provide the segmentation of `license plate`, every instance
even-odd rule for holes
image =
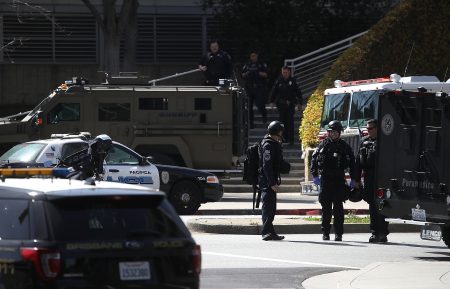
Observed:
[[[120,262],[119,264],[120,278],[122,280],[148,280],[151,278],[150,271],[150,266],[149,262]]]
[[[441,241],[442,233],[440,226],[438,225],[423,225],[421,229],[421,238],[425,240]]]
[[[412,208],[412,220],[419,221],[426,221],[426,211],[423,209],[418,209]]]

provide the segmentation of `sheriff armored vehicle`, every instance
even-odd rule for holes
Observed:
[[[108,77],[104,84],[89,84],[82,78],[75,78],[62,84],[32,110],[6,117],[0,118],[0,154],[14,145],[33,140],[50,138],[51,134],[74,133],[89,131],[94,135],[105,134],[145,156],[152,156],[155,162],[207,170],[224,170],[231,169],[233,160],[242,154],[247,145],[247,115],[243,90],[232,82],[225,81],[222,86],[156,86],[157,80],[147,80],[138,76]]]

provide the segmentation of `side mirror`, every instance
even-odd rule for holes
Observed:
[[[148,156],[146,157],[142,157],[141,162],[140,160],[141,164],[142,165],[148,165],[153,162],[153,158],[152,156]]]

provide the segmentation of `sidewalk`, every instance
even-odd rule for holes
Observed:
[[[450,262],[414,261],[406,262],[391,262],[373,263],[360,270],[344,271],[315,276],[304,281],[301,285],[306,289],[330,289],[334,288],[345,289],[450,289]]]

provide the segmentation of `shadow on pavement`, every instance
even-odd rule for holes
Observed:
[[[359,247],[367,247],[367,246],[351,244],[356,242],[349,241],[349,242],[347,242],[345,240],[341,242],[331,241],[333,240],[327,241],[294,241],[286,240],[286,242],[296,243],[313,244],[321,245],[340,246]],[[350,242],[352,243],[348,243]]]
[[[438,249],[445,249],[445,247],[443,246],[430,246],[426,245],[410,244],[403,243],[389,242],[389,241],[386,243],[370,243],[374,245],[387,246],[393,246],[412,247],[423,248]],[[370,244],[367,242],[353,241],[355,243]]]
[[[433,257],[429,256],[425,257],[415,257],[415,259],[423,261],[439,261],[450,262],[450,252],[425,252],[429,254],[443,255],[445,256],[437,256]]]

